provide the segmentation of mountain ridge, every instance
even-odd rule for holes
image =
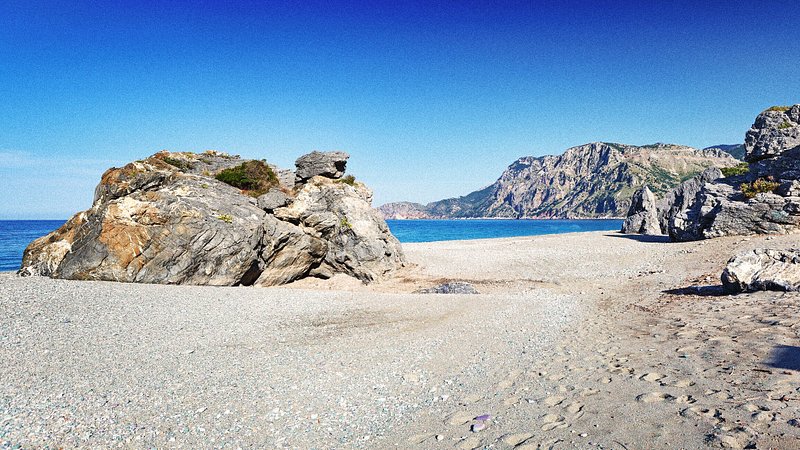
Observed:
[[[617,143],[593,142],[569,148],[560,155],[524,156],[513,162],[493,184],[460,197],[449,198],[423,205],[410,202],[398,202],[382,205],[379,209],[386,219],[507,218],[513,219],[530,218],[616,218],[625,216],[633,191],[646,183],[656,194],[664,194],[683,181],[710,167],[730,167],[740,162],[718,147],[713,147],[702,150],[680,145],[659,143],[641,146]]]

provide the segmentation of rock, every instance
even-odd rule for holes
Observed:
[[[282,221],[297,224],[307,233],[324,241],[327,247],[323,257],[309,268],[309,275],[328,278],[337,273],[345,273],[366,282],[382,278],[403,264],[405,258],[399,243],[377,211],[371,207],[372,192],[360,182],[353,185],[318,176],[307,181],[296,195],[292,205],[274,210],[274,217]]]
[[[775,192],[775,193],[784,197],[800,197],[800,181],[796,180],[790,180],[782,183]]]
[[[277,208],[285,206],[289,203],[290,199],[284,192],[277,188],[272,188],[266,193],[257,198],[257,203],[258,207],[268,212],[270,212]]]
[[[714,167],[705,170],[696,176],[689,179],[681,183],[674,189],[668,193],[666,197],[659,202],[659,223],[663,234],[669,234],[670,225],[674,220],[676,216],[690,207],[695,201],[698,193],[706,183],[712,182],[722,177],[722,171],[718,168]]]
[[[315,151],[297,159],[295,163],[297,169],[295,173],[296,181],[300,183],[317,176],[337,179],[343,176],[346,169],[346,165],[349,155],[343,152],[321,152]]]
[[[327,277],[341,273],[369,282],[384,277],[403,264],[404,258],[399,242],[392,236],[385,222],[371,206],[371,192],[359,182],[354,186],[317,176],[300,187],[294,204],[284,192],[274,188],[256,200],[238,189],[214,179],[214,174],[200,166],[220,170],[242,164],[243,159],[216,152],[198,154],[161,152],[148,158],[106,172],[96,190],[92,208],[74,216],[58,230],[31,243],[25,251],[19,275],[43,275],[55,278],[173,284],[226,285],[269,285],[282,284],[307,276]]]
[[[386,203],[378,208],[379,211],[385,219],[394,219],[398,220],[411,219],[429,219],[433,218],[426,210],[426,206],[418,203],[405,202]]]
[[[464,282],[447,282],[435,287],[417,290],[415,293],[428,294],[480,294],[470,283]]]
[[[621,230],[624,233],[635,234],[656,235],[661,234],[661,228],[659,224],[655,197],[648,187],[645,185],[634,193],[631,199],[631,204]]]
[[[800,249],[779,250],[761,248],[742,253],[730,259],[721,276],[722,283],[725,291],[729,293],[737,293],[751,291],[769,290],[782,291],[800,291]]]
[[[746,133],[745,142],[745,161],[754,162],[762,159],[775,157],[786,151],[800,146],[800,104],[789,107],[773,107],[759,114],[750,130]]]

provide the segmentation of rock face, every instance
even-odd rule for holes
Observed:
[[[521,158],[511,165],[494,184],[465,196],[434,202],[417,209],[419,215],[426,215],[430,218],[463,218],[486,217],[519,218],[582,218],[623,217],[630,207],[631,193],[646,183],[656,195],[663,195],[683,181],[710,167],[728,167],[736,164],[737,160],[721,150],[699,150],[688,147],[665,144],[657,144],[640,147],[613,143],[591,143],[568,149],[560,156],[527,157]],[[404,211],[398,204],[388,204],[381,208],[387,218],[398,218],[403,214],[391,215],[391,211]]]
[[[773,107],[759,114],[750,130],[746,133],[745,142],[746,153],[745,160],[749,162],[753,162],[763,159],[777,156],[790,149],[800,146],[800,104],[789,107]]]
[[[656,198],[647,186],[644,186],[634,193],[631,200],[631,205],[621,231],[624,233],[635,234],[656,235],[661,234],[661,230],[656,203]]]
[[[800,229],[800,189],[797,189],[800,176],[800,124],[798,120],[800,105],[789,107],[774,107],[762,112],[745,136],[746,158],[750,162],[748,170],[744,173],[714,180],[705,184],[688,203],[684,202],[674,207],[680,210],[669,224],[669,234],[674,240],[685,241],[733,235],[792,233]]]
[[[342,177],[345,173],[347,160],[349,159],[349,154],[342,152],[321,152],[315,151],[297,159],[295,164],[297,168],[296,173],[297,181],[301,183],[315,176],[320,176],[337,179]]]
[[[148,158],[105,172],[96,190],[92,208],[77,214],[58,230],[31,243],[24,253],[20,275],[43,275],[55,278],[174,284],[223,285],[282,284],[307,276],[330,276],[336,273],[346,273],[367,282],[381,278],[403,264],[404,258],[400,245],[390,233],[385,223],[371,207],[371,192],[360,183],[347,184],[319,175],[294,186],[280,185],[281,177],[273,177],[277,184],[257,200],[239,189],[214,179],[220,171],[240,166],[245,160],[215,152],[201,154],[161,152]],[[340,161],[342,157],[322,155],[321,159]]]
[[[800,291],[800,250],[796,249],[786,250],[764,249],[756,249],[733,257],[728,263],[721,276],[722,283],[726,292],[731,293],[765,290],[788,291]]]

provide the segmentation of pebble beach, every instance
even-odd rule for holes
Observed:
[[[410,263],[392,279],[366,286],[343,275],[329,280],[308,279],[278,288],[177,286],[69,281],[0,273],[0,443],[3,447],[336,448],[715,448],[797,448],[800,444],[800,353],[798,349],[797,294],[765,292],[727,296],[719,290],[719,274],[732,253],[750,248],[791,246],[792,236],[728,238],[678,244],[661,238],[592,232],[530,237],[403,244]],[[445,295],[413,293],[445,281],[463,281],[474,285],[478,295]]]

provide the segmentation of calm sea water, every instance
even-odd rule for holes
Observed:
[[[622,220],[597,220],[391,220],[387,222],[393,234],[402,242],[423,242],[524,236],[589,231],[603,231],[620,230]],[[20,267],[23,251],[32,240],[45,235],[61,226],[65,221],[0,221],[0,271],[16,271]]]
[[[402,242],[422,242],[527,236],[538,235],[593,231],[605,231],[620,230],[623,221],[614,219],[570,220],[490,220],[388,220],[387,222],[393,234]]]
[[[65,223],[63,220],[43,220],[39,221],[28,220],[24,221],[0,221],[0,271],[15,271],[19,269],[21,264],[22,256],[24,250],[30,242],[55,230]]]

